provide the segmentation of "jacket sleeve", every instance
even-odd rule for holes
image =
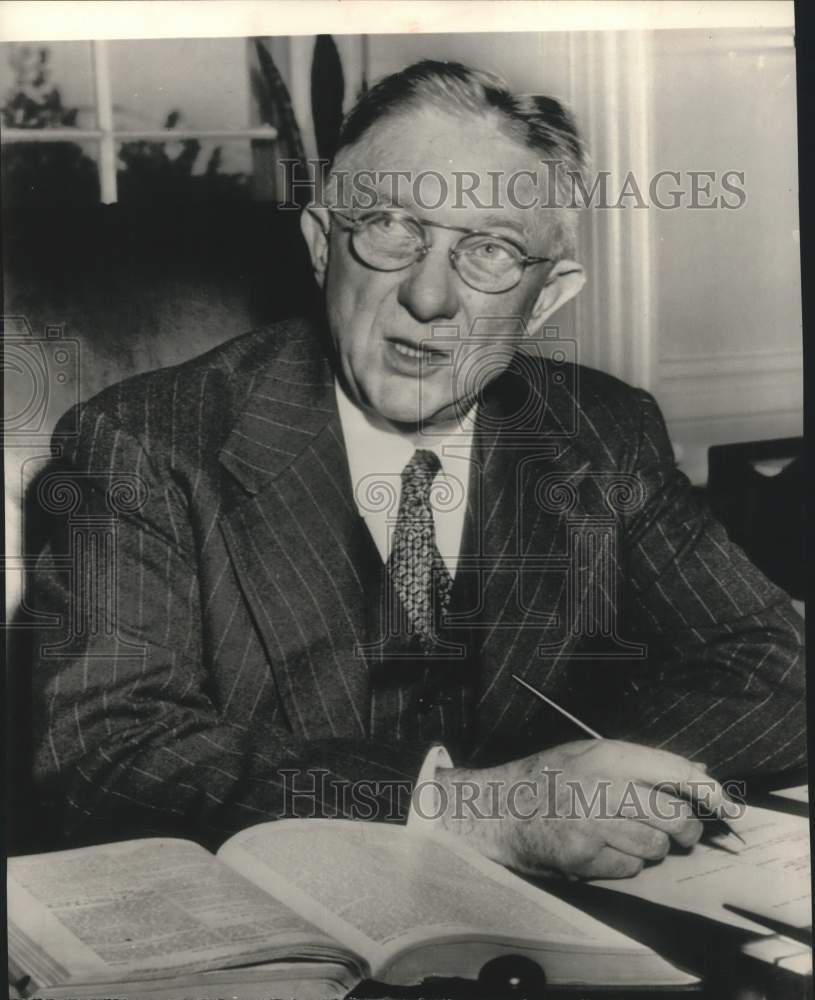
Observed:
[[[48,523],[48,541],[30,581],[28,604],[42,624],[37,631],[32,681],[34,788],[57,841],[76,843],[155,833],[189,835],[212,847],[240,828],[285,816],[348,816],[360,819],[404,821],[409,812],[411,790],[431,744],[390,744],[370,739],[300,739],[279,722],[227,718],[212,698],[202,646],[203,628],[194,538],[184,496],[152,462],[139,441],[110,414],[90,403],[82,408],[79,435],[39,485],[40,514]]]
[[[647,648],[647,669],[622,702],[613,726],[613,735],[662,747],[704,763],[720,778],[792,769],[806,762],[805,686],[803,656],[803,622],[784,593],[762,576],[711,515],[676,465],[664,422],[654,399],[640,392],[641,430],[633,469],[643,490],[643,503],[626,524],[623,541],[623,623]]]

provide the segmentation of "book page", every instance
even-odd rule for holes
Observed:
[[[196,970],[276,957],[277,952],[293,957],[318,954],[337,955],[338,946],[310,924],[233,871],[196,844],[182,840],[150,839],[9,859],[8,867],[9,944],[41,986],[71,981],[110,981],[166,975],[169,970]]]
[[[456,850],[450,838],[440,839],[383,824],[317,819],[311,820],[284,820],[257,826],[231,837],[218,854],[228,864],[291,905],[336,938],[366,957],[374,967],[409,941],[433,940],[441,933],[457,932],[529,942],[558,941],[577,951],[583,946],[606,950],[644,950],[642,946],[467,849]]]
[[[660,863],[627,880],[600,880],[596,884],[680,909],[702,914],[722,922],[752,930],[767,930],[762,926],[724,909],[722,904],[727,903],[800,927],[811,926],[810,856],[809,825],[806,818],[748,806],[741,817],[729,820],[730,825],[747,841],[743,845],[735,837],[718,834],[708,842],[698,844],[687,854],[671,854]]]

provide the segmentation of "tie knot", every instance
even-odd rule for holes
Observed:
[[[429,486],[438,472],[441,464],[438,455],[433,451],[422,449],[417,449],[410,460],[404,468],[402,474],[403,484],[420,484]]]

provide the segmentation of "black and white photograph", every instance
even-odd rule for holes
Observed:
[[[5,539],[5,834],[8,993],[17,1000],[582,1000],[699,996],[700,1000],[802,1000],[813,995],[805,621],[804,413],[796,8],[782,2],[380,2],[325,0],[99,2],[0,2]]]

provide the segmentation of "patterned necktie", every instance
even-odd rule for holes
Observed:
[[[387,568],[407,619],[408,633],[417,635],[426,653],[435,643],[435,625],[441,615],[449,606],[452,587],[452,579],[436,545],[433,512],[430,502],[430,494],[433,481],[440,467],[440,461],[435,452],[417,449],[401,474],[402,487],[396,527]]]

